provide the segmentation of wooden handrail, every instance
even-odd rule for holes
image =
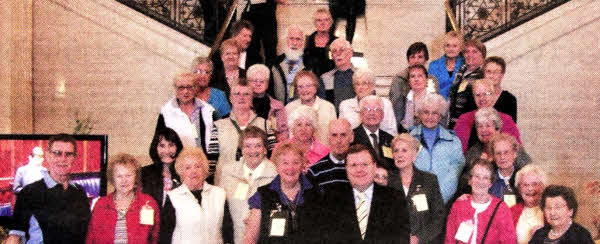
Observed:
[[[445,9],[451,24],[453,30],[460,33],[462,32],[457,23],[456,17],[450,5],[450,0],[445,0]]]
[[[228,11],[225,21],[221,27],[221,28],[212,46],[208,57],[211,58],[214,54],[219,48],[226,31],[230,23],[233,16],[234,12],[237,8],[238,0],[233,0],[233,2]]]

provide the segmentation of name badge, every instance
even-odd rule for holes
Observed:
[[[504,195],[503,196],[503,200],[507,205],[509,208],[515,205],[516,203],[516,196],[513,194],[506,194]]]
[[[281,212],[277,212],[271,216],[270,233],[269,235],[272,236],[276,237],[280,237],[284,236],[285,232],[286,219],[285,218]]]
[[[140,224],[145,225],[154,225],[154,209],[150,206],[148,201],[147,201],[140,211]]]
[[[412,200],[415,206],[417,211],[419,212],[428,210],[428,206],[427,199],[425,194],[419,194],[412,197]]]
[[[238,184],[234,193],[234,196],[232,196],[236,199],[244,200],[246,197],[249,187],[249,185],[245,183],[238,183]]]
[[[382,146],[382,149],[384,157],[392,159],[393,157],[392,151],[390,147],[386,146]]]
[[[474,227],[472,221],[473,220],[469,220],[461,223],[459,227],[455,236],[455,239],[459,241],[467,243],[472,234]]]

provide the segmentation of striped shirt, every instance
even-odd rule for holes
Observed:
[[[345,165],[345,161],[339,161],[329,154],[318,161],[308,169],[306,175],[310,182],[315,186],[319,186],[322,191],[323,187],[329,184],[342,182],[347,183],[348,181],[346,173]]]

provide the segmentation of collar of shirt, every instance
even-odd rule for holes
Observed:
[[[362,126],[366,133],[368,138],[369,138],[370,141],[374,148],[375,148],[376,145],[373,145],[373,137],[372,139],[371,135],[373,133],[377,136],[378,142],[380,141],[380,137],[379,133],[380,129],[379,128],[374,132],[372,132],[368,129],[363,125],[364,126]]]
[[[48,189],[52,188],[59,184],[49,175],[48,171],[44,171],[43,173],[42,171],[43,178],[42,178]],[[70,182],[69,185],[72,185]]]
[[[330,153],[329,155],[330,161],[331,159],[333,163],[337,165],[343,165],[345,164],[345,160],[339,160],[336,158]]]
[[[506,177],[504,177],[501,173],[499,168],[497,171],[498,176],[498,180],[499,179],[503,180],[506,186],[510,185],[509,184],[509,182],[511,178],[512,174]],[[513,170],[514,172],[514,169]]]
[[[305,174],[300,174],[299,179],[300,185],[300,189],[298,193],[296,195],[295,199],[288,199],[286,195],[283,192],[281,188],[281,180],[279,175],[278,174],[269,186],[269,189],[275,191],[279,194],[282,204],[287,205],[291,202],[295,203],[297,205],[303,205],[304,201],[304,191],[313,187],[311,183],[309,181],[304,175]]]
[[[239,68],[244,69],[246,69],[246,67],[247,51],[244,51],[239,54]]]
[[[370,206],[372,199],[373,195],[374,183],[371,183],[371,184],[364,192],[366,196],[366,201]],[[353,188],[353,192],[355,203],[356,204],[358,204],[360,200],[359,197],[360,192],[355,188]]]
[[[250,181],[252,181],[258,178],[262,173],[265,167],[264,163],[262,162],[253,170],[249,168],[244,160],[243,166],[244,178],[248,179],[249,178],[250,178]],[[248,177],[251,173],[252,178]]]

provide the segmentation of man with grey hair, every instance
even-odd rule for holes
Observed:
[[[333,104],[338,112],[340,103],[344,100],[352,98],[356,95],[353,88],[352,79],[355,69],[351,63],[351,59],[353,55],[353,50],[351,45],[346,39],[338,38],[331,43],[330,48],[334,63],[335,63],[335,68],[321,75],[319,88],[317,95],[322,98],[327,100]]]
[[[393,136],[380,129],[380,126],[384,115],[382,98],[374,95],[370,95],[362,98],[359,104],[361,124],[353,130],[354,136],[353,144],[362,144],[368,147],[373,153],[379,166],[389,171],[395,168],[390,144]]]
[[[303,31],[298,25],[295,24],[288,27],[286,41],[287,47],[283,54],[279,55],[271,68],[272,76],[272,84],[273,94],[275,98],[285,104],[289,103],[296,97],[293,87],[293,81],[297,71],[306,69],[303,57],[303,51],[305,44],[305,37]]]

